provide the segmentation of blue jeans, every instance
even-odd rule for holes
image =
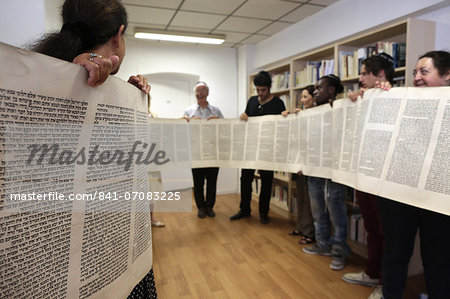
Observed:
[[[308,182],[309,194],[311,202],[311,209],[314,221],[317,246],[324,249],[338,251],[345,255],[350,254],[350,248],[346,242],[347,236],[347,209],[345,199],[347,186],[333,182],[329,179],[313,177],[308,177]],[[334,228],[333,236],[331,235],[331,223]]]

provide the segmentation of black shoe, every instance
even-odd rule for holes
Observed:
[[[268,216],[269,215],[260,215],[260,222],[263,224],[268,224],[270,220]]]
[[[198,217],[201,218],[205,218],[206,216],[206,212],[205,208],[199,208],[198,211]]]
[[[230,217],[230,221],[237,220],[238,220],[245,217],[250,217],[250,213],[244,213],[241,209],[238,213]]]
[[[207,207],[206,210],[206,215],[210,217],[215,217],[215,213],[212,207]]]

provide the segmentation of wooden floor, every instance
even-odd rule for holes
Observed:
[[[287,234],[295,224],[272,210],[269,215],[272,221],[267,225],[260,224],[257,205],[252,203],[252,217],[230,222],[229,217],[238,211],[239,201],[238,194],[218,196],[215,207],[216,217],[201,219],[197,217],[197,210],[194,204],[192,213],[157,213],[157,218],[167,223],[165,228],[153,228],[153,248],[155,280],[159,298],[322,298],[367,298],[374,288],[345,283],[341,278],[343,273],[361,271],[365,264],[365,260],[354,254],[350,255],[346,268],[341,271],[334,271],[329,268],[331,258],[304,254],[301,250],[302,245],[298,244],[299,238]],[[419,298],[418,292],[409,286],[404,298]],[[414,286],[419,285],[413,281]]]

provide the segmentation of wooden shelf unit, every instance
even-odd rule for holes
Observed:
[[[333,74],[339,75],[339,52],[344,51],[352,51],[369,46],[373,46],[378,42],[393,42],[406,43],[405,66],[399,67],[395,69],[395,77],[404,77],[404,84],[407,86],[412,86],[413,79],[412,72],[418,57],[425,52],[433,49],[435,42],[435,23],[431,21],[409,18],[404,20],[384,26],[382,26],[356,34],[347,38],[331,42],[324,46],[301,53],[288,60],[286,60],[281,64],[268,67],[266,71],[273,75],[278,75],[289,72],[289,87],[280,90],[272,86],[272,93],[278,96],[287,96],[288,100],[286,104],[289,111],[293,112],[297,106],[297,100],[301,92],[302,88],[310,84],[315,84],[314,80],[307,82],[303,82],[296,84],[296,74],[307,67],[308,63],[326,60],[334,60]],[[359,76],[340,78],[346,90],[353,89],[358,83]],[[251,96],[256,95],[256,91],[253,85],[253,77],[257,74],[251,74],[249,83]]]

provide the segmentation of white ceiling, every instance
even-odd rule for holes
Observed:
[[[173,31],[181,31],[214,34],[223,34],[227,36],[224,45],[230,47],[236,47],[246,44],[255,44],[281,31],[287,27],[340,0],[121,0],[127,10],[129,18],[129,25],[128,34],[132,36],[135,27]]]

